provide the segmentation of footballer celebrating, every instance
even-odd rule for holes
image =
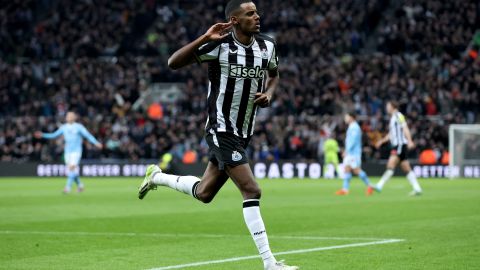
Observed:
[[[139,198],[143,199],[149,191],[159,186],[166,186],[189,195],[202,202],[209,203],[230,177],[243,195],[243,211],[244,219],[263,261],[265,270],[292,270],[300,268],[286,265],[282,262],[277,261],[271,252],[265,226],[260,213],[260,205],[261,191],[248,163],[246,148],[253,133],[257,107],[268,107],[279,81],[278,68],[278,58],[276,54],[276,42],[270,37],[260,33],[260,19],[255,4],[249,0],[230,0],[225,7],[225,14],[228,22],[214,24],[200,37],[176,51],[168,60],[168,66],[173,69],[178,69],[196,62],[200,63],[207,62],[209,82],[207,99],[208,109],[208,117],[206,125],[206,140],[209,146],[209,162],[202,178],[164,174],[157,165],[150,165],[147,169],[145,178],[139,189]]]
[[[367,175],[361,168],[362,142],[362,132],[360,127],[356,120],[356,114],[353,112],[349,112],[345,114],[344,119],[345,122],[348,126],[345,140],[344,163],[344,168],[345,172],[343,182],[343,187],[335,193],[338,195],[348,195],[349,191],[350,182],[352,177],[352,173],[359,176],[362,181],[364,182],[367,187],[366,196],[372,195],[374,189],[370,183]]]
[[[418,182],[415,174],[412,170],[409,162],[407,158],[407,149],[413,149],[415,145],[412,139],[411,134],[406,122],[404,115],[398,111],[398,104],[393,101],[388,101],[386,105],[387,113],[390,115],[389,132],[384,138],[377,142],[376,147],[379,148],[383,144],[390,140],[391,148],[390,156],[387,165],[387,169],[376,186],[376,191],[381,191],[386,182],[393,176],[395,167],[400,163],[401,169],[407,174],[407,178],[414,190],[409,195],[417,196],[422,194],[422,190]]]

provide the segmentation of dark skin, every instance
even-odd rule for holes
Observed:
[[[168,60],[168,66],[175,70],[191,64],[195,62],[194,52],[201,46],[207,43],[223,39],[228,35],[230,30],[232,30],[237,40],[243,44],[248,46],[254,40],[254,35],[260,33],[260,18],[254,3],[251,2],[243,4],[236,10],[231,13],[229,22],[215,24],[208,29],[206,33],[199,37],[195,40],[176,51]],[[249,164],[244,164],[233,167],[226,165],[225,170],[220,170],[217,164],[210,161],[200,183],[197,187],[197,196],[199,200],[205,203],[209,203],[230,177],[242,194],[243,199],[260,199],[261,195],[261,191],[259,186],[254,177]],[[278,70],[268,70],[268,75],[265,83],[266,91],[262,93],[255,93],[254,104],[261,107],[268,107],[279,81]]]

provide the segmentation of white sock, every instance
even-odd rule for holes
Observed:
[[[277,261],[271,252],[268,239],[263,220],[260,213],[259,200],[255,199],[245,200],[243,203],[243,212],[245,221],[248,228],[254,241],[261,256],[265,267],[273,264]]]
[[[387,181],[393,176],[394,172],[393,170],[389,169],[387,169],[382,176],[380,180],[377,184],[376,187],[381,190]]]
[[[422,192],[422,190],[417,180],[417,178],[414,172],[412,171],[411,171],[407,174],[407,178],[410,183],[412,186],[414,190],[414,191],[418,192]]]
[[[195,191],[197,186],[200,181],[200,179],[194,176],[181,176],[173,175],[162,173],[158,173],[154,175],[152,182],[157,185],[167,186],[171,188],[196,198]]]

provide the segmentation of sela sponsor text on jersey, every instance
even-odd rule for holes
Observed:
[[[265,70],[260,67],[261,66],[251,67],[247,67],[242,65],[236,64],[230,64],[229,67],[229,77],[238,78],[258,79],[263,78],[265,74]]]

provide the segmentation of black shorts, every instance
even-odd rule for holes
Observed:
[[[402,144],[402,145],[395,146],[393,145],[391,146],[391,150],[390,155],[395,155],[399,157],[400,161],[403,161],[407,159],[408,157],[407,153],[408,149],[406,144]]]
[[[220,170],[224,170],[226,164],[233,167],[243,164],[249,163],[247,155],[245,148],[246,149],[250,140],[250,137],[246,138],[239,137],[233,134],[223,132],[219,132],[214,134],[208,133],[206,136],[206,140],[209,146],[209,160],[218,166]]]

